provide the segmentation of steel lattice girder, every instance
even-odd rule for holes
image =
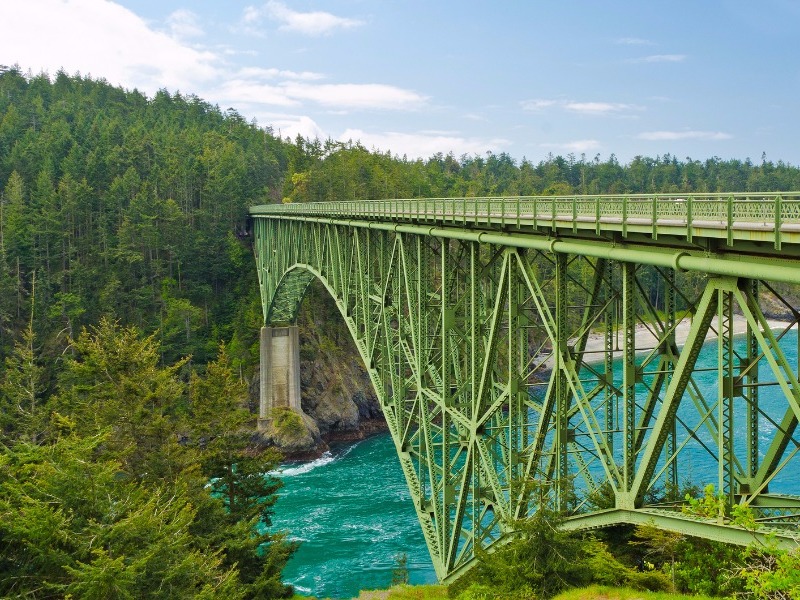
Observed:
[[[526,236],[424,227],[257,215],[254,220],[256,257],[266,323],[292,323],[311,280],[318,279],[335,300],[372,380],[389,427],[438,576],[444,579],[467,568],[479,548],[488,548],[513,532],[515,520],[533,514],[544,501],[571,515],[570,528],[649,520],[684,533],[739,542],[746,539],[727,524],[680,517],[675,504],[647,505],[660,486],[672,492],[688,447],[700,448],[720,476],[713,482],[733,501],[757,507],[765,523],[775,525],[800,513],[800,502],[768,494],[770,484],[782,475],[800,445],[794,434],[800,414],[800,384],[760,310],[754,280],[731,277],[725,264],[708,270],[727,276],[707,278],[699,298],[686,297],[671,266],[697,266],[683,249],[677,259],[671,246],[631,249]],[[706,336],[714,330],[715,318],[720,337],[719,394],[710,396],[696,381],[696,361]],[[752,390],[767,367],[786,400],[781,417],[765,414]],[[730,440],[737,422],[768,430],[766,455],[760,460],[751,434],[745,453],[738,457]],[[745,358],[735,357],[728,331],[734,306],[745,316],[749,340]],[[686,344],[680,352],[675,343],[676,296],[693,317]],[[602,358],[586,353],[587,337],[598,328],[606,330]],[[636,346],[635,328],[646,324],[657,341],[647,350]],[[653,286],[666,291],[668,312],[665,317],[650,300]],[[615,377],[612,360],[616,354],[623,358],[622,379]],[[735,263],[758,265],[760,258],[737,257]],[[777,265],[778,280],[793,265]]]

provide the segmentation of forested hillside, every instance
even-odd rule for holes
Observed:
[[[233,342],[234,360],[241,360],[239,342],[249,318],[257,325],[258,308],[251,252],[245,238],[246,207],[279,197],[290,146],[266,131],[244,121],[234,110],[223,111],[195,97],[159,92],[150,100],[137,91],[125,91],[101,81],[58,73],[51,82],[47,76],[25,77],[13,70],[0,74],[0,181],[2,185],[2,227],[0,241],[0,346],[6,355],[15,333],[32,315],[37,338],[46,345],[45,355],[59,355],[71,335],[105,315],[157,334],[166,363],[188,354],[201,364],[214,354],[219,341]]]
[[[277,454],[252,452],[253,423],[243,371],[252,362],[249,348],[261,322],[255,275],[244,228],[247,206],[267,201],[281,185],[288,145],[229,111],[224,113],[196,98],[159,93],[153,99],[80,76],[24,77],[12,70],[0,74],[0,353],[3,359],[0,380],[0,596],[39,598],[276,598],[292,594],[281,582],[281,572],[294,547],[268,528],[279,481],[265,474],[276,466]]]

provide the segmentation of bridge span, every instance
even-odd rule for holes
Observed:
[[[783,193],[419,199],[254,206],[251,210],[265,326],[262,343],[292,324],[311,281],[318,279],[334,299],[368,371],[386,418],[438,576],[447,580],[469,566],[479,548],[486,549],[514,532],[515,523],[545,504],[562,512],[570,530],[645,522],[685,534],[745,545],[773,534],[780,544],[797,545],[800,519],[800,389],[798,361],[800,277],[800,192]],[[690,477],[696,486],[715,485],[714,514],[691,509],[682,490]],[[731,518],[736,505],[750,508],[755,524],[743,527]],[[703,346],[712,336],[714,357],[710,364],[697,361]],[[787,319],[784,328],[771,330],[766,316],[777,312]],[[682,345],[675,335],[682,321],[691,323]],[[262,365],[262,379],[277,379],[271,365]],[[263,401],[261,418],[268,419],[274,402]],[[744,334],[734,336],[735,322],[744,322]],[[636,332],[647,329],[648,341]]]

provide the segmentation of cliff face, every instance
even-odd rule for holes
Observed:
[[[296,459],[312,458],[327,450],[329,442],[361,439],[371,433],[386,429],[386,424],[367,372],[338,310],[323,287],[314,285],[304,301],[298,319],[300,334],[300,360],[301,402],[303,411],[308,418],[291,418],[285,415],[276,415],[262,434],[264,441],[281,449],[287,458]]]
[[[323,440],[328,441],[360,439],[366,434],[386,426],[378,401],[366,370],[339,312],[325,290],[320,286],[311,289],[303,304],[298,320],[300,331],[301,387],[303,411],[316,422]]]

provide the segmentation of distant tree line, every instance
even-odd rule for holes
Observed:
[[[598,154],[592,158],[570,154],[565,157],[549,155],[536,163],[524,158],[519,162],[506,153],[454,157],[452,153],[445,155],[439,153],[427,159],[412,160],[366,149],[360,143],[311,140],[297,138],[292,150],[297,155],[290,163],[292,171],[285,181],[283,194],[286,201],[293,202],[390,198],[557,195],[590,194],[725,192],[800,190],[800,168],[782,162],[772,163],[763,155],[760,162],[712,158],[702,161],[689,159],[681,160],[668,154],[654,158],[637,156],[628,164],[620,164],[613,154],[603,162]]]

